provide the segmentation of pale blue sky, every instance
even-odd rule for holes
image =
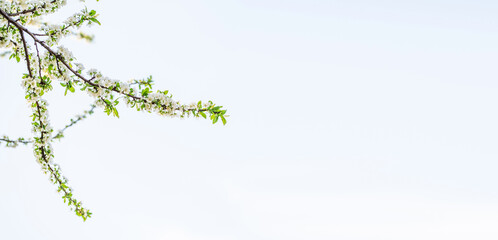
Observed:
[[[101,112],[68,130],[65,139],[54,145],[56,157],[76,194],[94,213],[94,217],[84,224],[67,209],[33,158],[29,147],[0,150],[0,239],[130,239],[229,240],[236,239],[391,240],[406,239],[494,239],[498,238],[498,174],[498,113],[497,79],[498,37],[498,3],[491,1],[212,1],[108,1],[88,4],[100,13],[102,26],[91,28],[97,39],[93,45],[71,40],[65,43],[88,68],[97,68],[111,78],[126,80],[153,75],[158,87],[169,90],[180,101],[212,100],[228,108],[230,116],[228,126],[213,126],[208,121],[167,119],[121,108],[120,119],[108,117]],[[24,69],[24,65],[0,59],[0,76],[3,86],[0,90],[0,132],[13,136],[30,135],[29,110],[24,100],[19,78]],[[69,118],[87,107],[91,99],[82,93],[65,96],[59,88],[50,94],[50,113],[54,127],[63,126]]]

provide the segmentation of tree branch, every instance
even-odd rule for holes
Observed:
[[[26,14],[34,12],[39,9],[39,7],[35,7],[33,8],[24,10],[19,12],[11,13],[7,14],[10,16],[17,16]],[[44,3],[42,3],[44,4],[40,7],[43,8],[47,5]],[[51,2],[51,3],[55,3],[56,1],[54,0],[52,1]]]
[[[59,139],[63,137],[64,137],[64,131],[69,128],[76,124],[87,117],[89,115],[93,114],[96,107],[96,105],[94,104],[92,104],[90,109],[83,112],[83,115],[78,115],[76,119],[75,120],[71,119],[69,124],[68,124],[62,129],[58,131],[58,133],[51,139]]]
[[[79,73],[71,67],[69,63],[65,61],[63,57],[48,46],[42,41],[38,39],[35,35],[23,26],[10,17],[0,8],[0,14],[10,22],[17,28],[22,32],[25,32],[32,37],[33,40],[38,43],[44,48],[59,61],[71,72],[77,77],[86,83],[93,87],[105,89],[131,98],[138,101],[142,101],[146,103],[152,104],[152,102],[142,97],[136,96],[132,94],[127,93],[123,93],[119,91],[114,87],[111,88],[103,86],[93,82],[89,79],[86,78]],[[177,111],[183,111],[187,112],[191,111],[196,110],[200,112],[205,112],[210,110],[206,108],[196,109],[184,109],[179,107],[172,110]],[[168,109],[168,106],[161,104],[162,109]],[[213,112],[217,114],[222,113],[222,110],[217,110]]]
[[[27,145],[28,144],[33,142],[30,140],[24,140],[26,139],[21,137],[15,140],[11,140],[9,137],[5,136],[4,135],[1,139],[0,137],[0,142],[5,142],[5,146],[8,147],[14,148],[21,144]]]

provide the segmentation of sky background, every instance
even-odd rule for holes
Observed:
[[[54,145],[55,155],[77,198],[95,213],[85,224],[68,209],[33,157],[31,147],[0,148],[0,239],[23,239],[60,240],[64,239],[239,240],[302,239],[325,240],[498,239],[498,112],[498,74],[496,66],[498,59],[498,1],[425,0],[413,1],[320,0],[290,1],[273,0],[221,1],[108,1],[89,2],[88,7],[99,12],[102,25],[90,29],[97,36],[93,44],[70,39],[64,43],[87,68],[96,68],[113,79],[127,80],[153,75],[158,89],[167,89],[182,103],[208,99],[226,107],[230,116],[225,127],[199,119],[169,119],[120,107],[120,119],[109,117],[100,109],[90,118],[67,130],[66,137]],[[30,135],[30,112],[19,83],[26,66],[0,58],[0,133],[13,137]],[[52,125],[58,130],[72,117],[87,108],[93,99],[82,93],[63,95],[63,90],[55,83],[55,90],[47,96]],[[67,16],[80,7],[77,3],[54,18]]]

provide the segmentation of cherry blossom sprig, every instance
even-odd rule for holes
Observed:
[[[82,38],[90,41],[94,37],[78,31],[81,26],[86,25],[100,24],[96,11],[85,8],[71,16],[60,24],[53,24],[43,21],[43,15],[54,13],[66,4],[66,0],[10,0],[0,2],[0,48],[8,49],[9,59],[14,59],[18,62],[24,60],[28,71],[23,75],[21,84],[25,91],[25,97],[32,110],[32,128],[34,135],[31,141],[20,138],[13,140],[7,137],[0,138],[0,142],[4,142],[9,147],[14,147],[20,144],[33,144],[33,152],[43,171],[50,176],[50,180],[57,186],[58,191],[74,212],[85,220],[93,214],[87,209],[83,208],[81,202],[73,197],[72,189],[67,185],[67,179],[61,174],[60,167],[53,162],[54,154],[51,144],[52,140],[62,138],[65,130],[92,114],[96,106],[103,108],[105,113],[119,117],[118,106],[120,101],[137,111],[154,112],[162,116],[183,118],[190,117],[205,118],[209,117],[213,124],[219,121],[226,125],[226,110],[210,101],[205,102],[201,101],[190,104],[183,104],[173,99],[172,95],[166,90],[154,90],[152,77],[126,82],[112,79],[103,75],[100,71],[93,69],[86,71],[83,64],[75,62],[76,59],[71,52],[60,44],[61,39],[70,35],[77,35]],[[44,95],[52,90],[54,80],[59,81],[61,86],[65,89],[65,94],[78,90],[83,91],[94,98],[95,103],[90,110],[74,119],[54,136],[49,120],[47,106],[47,101],[43,99]]]
[[[50,175],[50,181],[57,186],[57,190],[62,196],[65,203],[67,203],[76,214],[78,216],[82,217],[84,221],[89,217],[93,214],[89,210],[82,207],[82,203],[73,197],[72,189],[68,185],[68,181],[61,173],[60,166],[54,163],[53,160],[54,156],[52,147],[50,143],[51,135],[53,131],[49,123],[48,119],[47,102],[44,100],[37,100],[30,105],[33,111],[33,120],[32,124],[34,133],[39,135],[34,136],[34,154],[44,173]]]
[[[82,114],[77,115],[74,119],[72,118],[70,119],[70,123],[68,124],[63,128],[57,131],[57,133],[53,138],[52,136],[52,140],[64,138],[64,131],[73,126],[79,122],[85,119],[89,116],[93,114],[96,107],[96,105],[94,104],[92,104],[90,109],[89,110],[85,110]]]
[[[20,137],[16,139],[11,139],[7,136],[4,136],[0,138],[0,145],[3,141],[5,143],[5,147],[14,148],[16,148],[20,144],[27,145],[33,142],[30,140],[28,140],[22,137]]]

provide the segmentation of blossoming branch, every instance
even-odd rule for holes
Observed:
[[[43,16],[54,13],[66,5],[66,0],[0,0],[0,48],[8,50],[6,56],[18,62],[24,61],[27,69],[22,78],[21,84],[25,91],[25,97],[32,111],[32,129],[34,134],[33,138],[11,138],[4,136],[0,138],[0,142],[9,147],[16,147],[20,144],[32,144],[35,158],[41,166],[43,172],[49,175],[51,182],[57,186],[57,190],[74,212],[84,220],[91,217],[92,213],[82,205],[81,201],[76,200],[66,178],[62,175],[59,165],[53,162],[54,152],[51,143],[56,139],[61,139],[65,130],[93,113],[95,107],[100,107],[109,115],[120,117],[117,107],[122,101],[129,107],[139,111],[154,112],[162,116],[183,118],[192,117],[210,119],[213,124],[219,121],[226,125],[226,110],[210,101],[204,102],[200,101],[190,104],[183,104],[175,100],[168,91],[154,90],[152,77],[126,82],[112,79],[103,75],[99,70],[93,69],[86,71],[83,64],[77,62],[71,51],[60,44],[60,40],[71,35],[91,41],[94,37],[78,30],[84,25],[100,25],[97,12],[93,10],[89,10],[85,7],[59,24],[53,24],[43,20]],[[54,81],[59,81],[59,85],[65,89],[65,94],[78,90],[85,92],[94,99],[91,108],[70,121],[70,123],[53,135],[54,131],[50,123],[47,107],[48,102],[42,97],[53,89]]]

